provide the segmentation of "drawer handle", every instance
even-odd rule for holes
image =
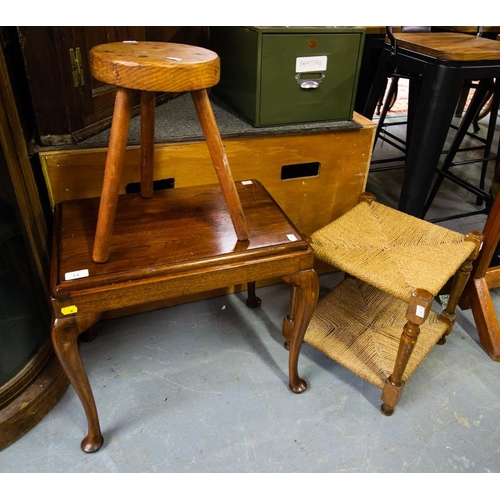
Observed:
[[[326,74],[322,73],[321,72],[319,78],[307,78],[303,79],[301,73],[297,73],[295,77],[296,80],[299,86],[304,89],[314,89],[318,88],[321,83],[324,79]]]

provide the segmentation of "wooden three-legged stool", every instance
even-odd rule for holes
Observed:
[[[203,48],[181,44],[154,42],[130,42],[105,44],[94,47],[90,52],[90,63],[93,76],[99,80],[117,87],[116,97],[99,212],[92,259],[96,262],[104,262],[108,260],[118,196],[131,115],[133,92],[138,89],[141,93],[141,197],[148,198],[153,197],[153,169],[155,114],[155,92],[169,92],[173,93],[190,92],[206,139],[207,144],[238,239],[242,241],[248,239],[248,233],[243,212],[209,99],[207,89],[218,83],[220,76],[220,62],[217,53]]]

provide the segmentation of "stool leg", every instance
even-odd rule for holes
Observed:
[[[438,176],[428,196],[423,210],[422,217],[424,217],[432,204],[445,177],[442,173],[447,173],[449,169],[453,166],[453,161],[462,143],[473,120],[480,108],[483,98],[487,91],[486,89],[481,87],[476,90],[458,130],[453,139],[452,143],[440,169],[437,171]]]
[[[402,395],[405,383],[403,379],[403,375],[418,338],[420,331],[420,326],[427,318],[431,308],[434,297],[428,291],[417,288],[410,299],[406,315],[407,321],[403,329],[393,372],[385,382],[382,392],[382,402],[381,410],[384,415],[389,416],[393,414],[394,408],[399,401]]]
[[[117,90],[109,144],[106,161],[103,185],[100,203],[92,258],[94,262],[99,263],[107,262],[116,212],[120,179],[123,167],[125,150],[127,142],[131,113],[132,90],[119,88]]]
[[[390,60],[390,49],[386,46],[382,51],[376,73],[373,78],[369,93],[363,110],[362,115],[371,120],[373,118],[378,102],[383,90],[387,84],[387,77],[389,76]]]
[[[94,452],[100,449],[103,443],[103,438],[100,429],[99,421],[95,402],[88,378],[80,356],[77,341],[79,334],[89,328],[99,320],[100,315],[89,315],[80,317],[72,316],[65,318],[58,318],[53,322],[51,335],[54,350],[65,373],[70,381],[82,404],[86,415],[88,426],[88,433],[81,443],[81,447],[83,451],[89,453]]]
[[[411,119],[412,125],[411,139],[407,147],[406,163],[398,207],[400,211],[421,218],[425,203],[432,184],[435,169],[438,164],[459,96],[462,89],[462,81],[459,74],[450,68],[440,67],[433,68],[429,67],[424,73],[419,94],[419,99],[414,118]]]
[[[485,145],[484,156],[485,159],[482,166],[479,186],[481,190],[484,190],[487,170],[491,149],[496,131],[496,127],[500,98],[500,83],[497,78],[494,83],[495,89],[492,95],[492,101],[490,109],[490,117]],[[488,201],[478,198],[477,204],[479,205],[482,201]],[[487,101],[485,98],[485,105]]]
[[[399,79],[399,77],[393,76],[391,80],[387,94],[380,113],[380,117],[378,121],[375,137],[374,143],[373,150],[375,150],[376,144],[379,137],[385,121],[386,116],[389,110],[390,104],[393,98],[397,91]]]
[[[438,344],[443,345],[446,341],[446,336],[450,334],[456,321],[456,316],[455,311],[473,268],[473,263],[479,253],[484,237],[480,232],[472,231],[467,235],[466,240],[475,243],[475,248],[467,260],[461,265],[454,278],[448,302],[444,311],[440,314],[439,318],[448,324],[447,330],[438,342]]]
[[[421,77],[409,77],[408,100],[407,120],[406,135],[406,146],[405,157],[407,152],[409,143],[410,144],[413,131],[414,118],[416,114],[419,99],[422,83]]]
[[[200,123],[202,127],[207,144],[223,193],[237,236],[238,240],[243,241],[248,239],[249,235],[240,199],[236,189],[229,164],[215,119],[207,91],[205,89],[191,92],[192,97]]]
[[[247,283],[247,298],[246,303],[248,307],[253,308],[258,308],[261,304],[261,300],[256,294],[256,285],[255,281],[252,281]]]
[[[154,151],[155,109],[156,102],[155,100],[155,92],[141,91],[141,153],[140,176],[140,193],[142,198],[151,198],[153,195],[153,181]]]
[[[290,284],[295,288],[295,292],[292,296],[293,303],[291,304],[290,313],[293,317],[287,316],[289,325],[292,326],[289,341],[289,387],[293,393],[301,393],[305,391],[307,387],[307,383],[299,377],[298,370],[298,360],[304,336],[317,303],[319,292],[319,283],[317,273],[312,269],[293,274],[282,278],[286,282]]]
[[[380,115],[382,109],[384,104],[384,97],[386,94],[388,81],[386,81],[386,85],[384,86],[378,101],[377,104],[375,112],[376,115]]]

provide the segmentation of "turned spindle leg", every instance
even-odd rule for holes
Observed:
[[[89,453],[94,452],[100,449],[103,443],[103,438],[101,433],[97,411],[93,394],[79,351],[77,340],[80,333],[85,331],[98,321],[100,315],[89,315],[80,317],[72,316],[65,318],[58,318],[53,322],[52,329],[52,341],[54,349],[64,371],[71,383],[81,402],[86,415],[88,426],[88,433],[81,443],[81,447],[83,451]]]
[[[317,275],[315,271],[311,270],[302,271],[285,277],[282,280],[292,285],[295,291],[292,295],[291,313],[294,316],[284,323],[284,330],[289,328],[291,331],[282,332],[289,341],[289,386],[293,393],[301,393],[305,391],[307,387],[306,382],[298,376],[298,360],[305,333],[317,303],[319,291],[319,283]]]
[[[140,144],[141,149],[140,172],[140,193],[142,198],[151,198],[153,195],[153,177],[154,155],[155,114],[155,92],[143,91],[141,93],[141,135]]]
[[[451,332],[456,320],[456,309],[473,268],[473,263],[477,256],[478,256],[481,245],[484,238],[482,234],[474,231],[472,231],[467,235],[466,240],[475,243],[475,248],[469,257],[460,267],[454,277],[452,286],[447,305],[444,311],[440,314],[439,318],[449,324],[447,330],[438,342],[441,345],[445,344],[446,338]]]
[[[381,410],[384,415],[389,416],[393,414],[394,410],[402,395],[405,383],[403,379],[403,375],[418,338],[420,331],[420,326],[427,318],[431,308],[434,296],[425,290],[418,289],[413,293],[408,306],[406,316],[407,322],[403,329],[393,372],[388,378],[384,385],[381,398],[383,402],[381,406]]]

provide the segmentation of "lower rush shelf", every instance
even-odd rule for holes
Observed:
[[[382,389],[386,380],[392,373],[403,328],[406,322],[407,303],[354,278],[345,279],[326,296],[320,300],[306,332],[304,340],[309,344],[368,382]],[[447,326],[432,310],[427,319],[421,327],[420,334],[403,376],[403,381],[407,381],[430,351],[446,331]]]

